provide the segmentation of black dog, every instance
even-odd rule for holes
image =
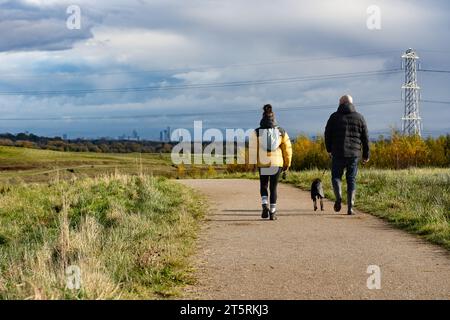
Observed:
[[[311,197],[313,201],[314,205],[314,211],[317,211],[318,207],[317,206],[317,199],[321,200],[320,201],[321,212],[322,211],[324,211],[323,201],[324,195],[322,183],[322,181],[318,178],[314,180],[311,186]]]

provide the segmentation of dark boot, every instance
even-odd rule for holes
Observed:
[[[267,204],[263,204],[262,207],[262,212],[261,217],[262,219],[266,219],[269,218],[269,214],[270,212],[269,208]]]
[[[353,215],[354,213],[353,208],[355,200],[355,191],[353,191],[349,193],[347,199],[347,203],[348,209],[347,214],[349,215]]]
[[[277,220],[277,218],[276,205],[272,204],[270,206],[270,211],[269,209],[270,215],[270,220]]]
[[[270,213],[270,220],[277,220],[277,214],[276,210],[272,211]]]
[[[335,196],[336,200],[334,206],[335,213],[336,212],[340,212],[342,207],[342,191],[341,182],[335,181],[333,181],[333,189]]]

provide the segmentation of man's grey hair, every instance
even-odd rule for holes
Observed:
[[[351,95],[345,95],[341,97],[340,100],[340,104],[351,103],[353,103],[353,99]]]

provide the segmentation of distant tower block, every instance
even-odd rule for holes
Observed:
[[[404,90],[405,107],[404,105],[404,115],[402,119],[402,131],[404,135],[422,135],[422,124],[419,111],[419,102],[420,98],[419,93],[420,88],[417,83],[417,64],[419,58],[413,49],[409,49],[401,56],[404,60],[405,78],[405,83],[402,87]]]

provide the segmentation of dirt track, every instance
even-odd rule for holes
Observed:
[[[260,220],[260,205],[258,181],[242,180],[185,180],[181,182],[196,189],[208,197],[212,208],[200,237],[198,253],[195,260],[199,282],[197,286],[187,289],[189,298],[210,299],[427,299],[450,299],[450,255],[447,251],[399,230],[394,229],[382,220],[363,213],[350,217],[332,212],[332,202],[325,202],[325,212],[314,213],[308,193],[287,185],[281,185],[279,191],[279,221]],[[381,290],[371,290],[367,289],[367,280],[370,275],[366,273],[369,265],[378,265],[381,269]]]

